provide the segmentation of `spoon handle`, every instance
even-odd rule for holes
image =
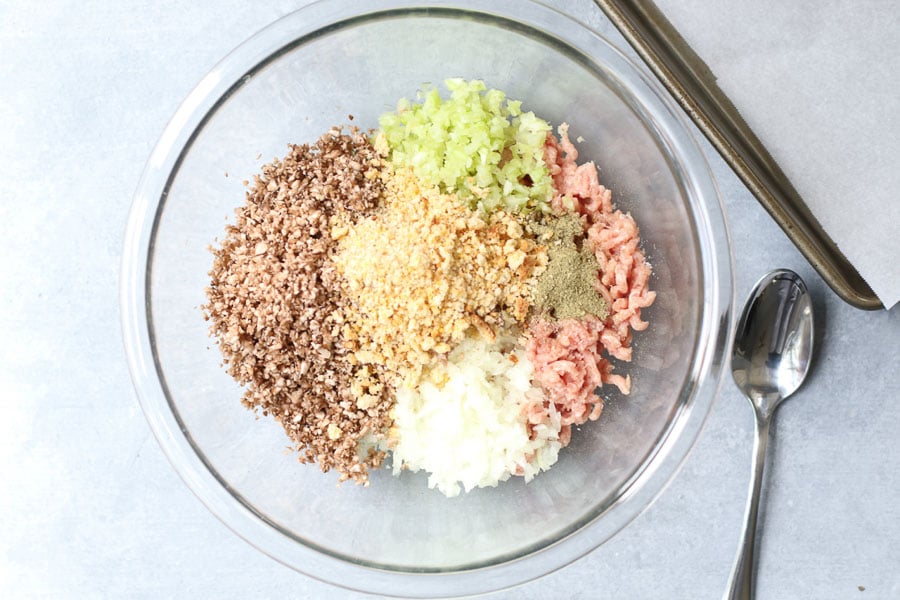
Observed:
[[[753,569],[755,561],[755,542],[758,511],[769,431],[769,415],[754,410],[756,423],[752,465],[752,479],[743,527],[742,539],[729,580],[728,590],[725,596],[726,600],[752,600],[754,596],[754,586]]]

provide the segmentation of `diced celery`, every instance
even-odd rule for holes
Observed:
[[[396,164],[409,167],[428,184],[438,186],[447,193],[456,193],[473,208],[480,207],[485,210],[503,209],[520,212],[547,210],[553,191],[551,178],[543,159],[543,147],[551,126],[531,112],[522,112],[520,101],[508,100],[504,92],[487,88],[483,81],[452,78],[443,82],[451,97],[442,99],[436,87],[419,93],[416,104],[404,99],[397,103],[397,112],[382,114],[379,124],[389,151],[389,158]]]

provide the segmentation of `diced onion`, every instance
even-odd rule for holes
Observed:
[[[515,351],[513,360],[498,345],[471,338],[465,340],[450,353],[447,364],[416,388],[399,388],[394,412],[393,446],[393,470],[395,475],[405,468],[414,471],[423,469],[429,473],[428,487],[436,488],[449,497],[457,496],[463,487],[467,491],[477,487],[492,487],[514,475],[523,475],[527,481],[556,462],[560,445],[559,439],[560,421],[558,413],[548,425],[537,426],[530,435],[522,408],[543,392],[531,384],[533,368],[523,352]]]

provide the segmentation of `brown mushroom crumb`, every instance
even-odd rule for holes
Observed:
[[[367,403],[360,407],[350,389],[355,377],[340,338],[342,325],[337,316],[342,308],[341,279],[331,260],[338,242],[331,236],[330,220],[337,217],[349,224],[372,213],[383,194],[383,182],[377,175],[382,162],[364,134],[354,127],[348,133],[334,127],[314,144],[292,145],[288,155],[263,167],[246,194],[246,203],[237,209],[235,223],[226,228],[226,237],[215,250],[204,312],[230,375],[246,388],[241,402],[248,407],[276,418],[296,445],[301,463],[316,461],[324,472],[336,468],[342,481],[368,482],[368,469],[381,467],[385,452],[371,448],[361,456],[360,448],[369,436],[378,437],[390,427],[391,390],[385,385],[370,385],[365,391]]]

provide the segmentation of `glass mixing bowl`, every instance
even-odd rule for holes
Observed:
[[[523,0],[409,2],[401,0],[326,0],[281,19],[240,46],[205,77],[178,110],[152,153],[133,201],[123,256],[122,305],[125,343],[136,390],[150,426],[176,470],[207,507],[241,537],[279,561],[316,578],[368,592],[417,596],[460,595],[499,589],[551,572],[597,547],[641,512],[671,479],[697,437],[717,391],[730,324],[733,292],[730,247],[718,194],[708,166],[677,109],[648,74],[588,28],[551,8]],[[554,124],[569,122],[583,159],[595,160],[619,207],[631,212],[640,226],[658,300],[645,314],[652,327],[635,335],[633,363],[616,367],[633,378],[633,391],[627,398],[610,391],[601,420],[580,427],[554,467],[526,485],[520,478],[450,499],[427,487],[424,472],[393,477],[388,470],[373,473],[370,488],[336,484],[337,475],[297,461],[279,424],[246,411],[239,401],[241,391],[225,372],[200,310],[212,260],[209,248],[244,197],[243,179],[250,179],[263,163],[286,153],[288,144],[312,141],[336,123],[375,127],[378,115],[423,87],[452,76],[483,80]]]

